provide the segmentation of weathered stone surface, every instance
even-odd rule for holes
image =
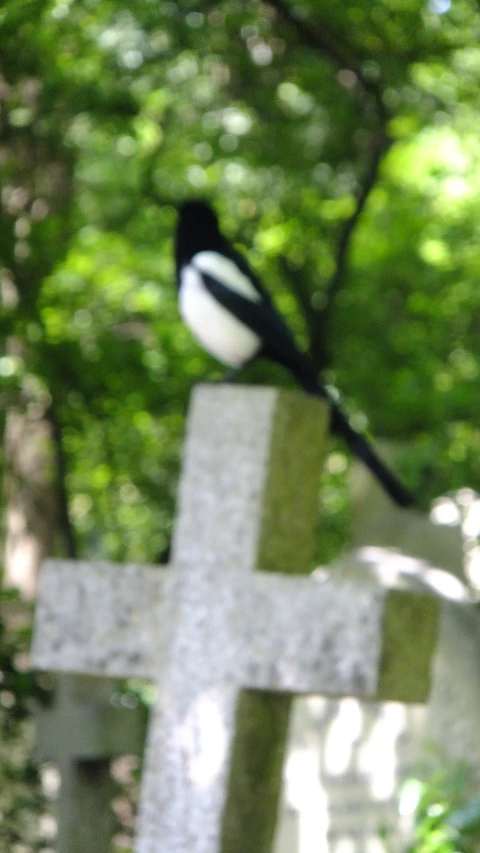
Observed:
[[[78,761],[94,761],[104,759],[109,763],[115,757],[130,754],[141,755],[146,727],[146,710],[142,707],[116,707],[111,702],[115,687],[110,680],[81,675],[74,677],[67,676],[59,682],[54,704],[37,709],[35,717],[37,733],[34,755],[38,761],[56,761],[63,765],[63,774],[68,766]]]
[[[159,687],[160,695],[149,736],[144,774],[138,853],[212,853],[219,848],[223,814],[225,830],[223,844],[229,851],[246,849],[256,842],[258,853],[270,849],[274,827],[269,816],[276,812],[281,779],[278,769],[278,742],[285,739],[288,720],[282,698],[272,700],[271,714],[276,718],[277,741],[265,747],[265,735],[257,715],[257,746],[262,743],[268,784],[263,787],[265,823],[253,842],[251,828],[242,824],[244,834],[232,836],[227,827],[240,825],[235,815],[248,811],[243,798],[256,799],[256,780],[250,775],[248,785],[236,771],[235,717],[239,689],[238,670],[242,671],[246,650],[241,620],[248,609],[248,580],[255,568],[283,568],[293,553],[288,520],[295,524],[297,542],[292,569],[306,572],[313,552],[315,508],[310,505],[318,487],[327,417],[322,403],[299,395],[264,389],[206,387],[195,392],[190,415],[173,549],[174,577],[172,595],[174,599],[171,639],[166,665]],[[231,759],[235,784],[227,801],[227,777]]]
[[[480,772],[480,732],[478,724],[480,717],[480,623],[478,607],[471,606],[467,607],[453,601],[445,604],[442,610],[437,651],[433,662],[432,673],[433,680],[430,701],[426,710],[424,737],[431,744],[437,744],[447,759],[465,761]]]
[[[149,726],[136,853],[267,853],[271,847],[290,701],[286,691],[408,699],[426,697],[438,606],[431,595],[396,591],[399,581],[383,584],[374,579],[385,563],[398,562],[399,556],[381,549],[351,557],[356,566],[368,568],[365,579],[351,579],[348,559],[338,574],[322,583],[316,577],[293,577],[310,569],[326,417],[324,404],[305,396],[261,388],[203,387],[195,393],[189,421],[171,568],[76,564],[47,565],[41,579],[34,656],[35,666],[104,675],[137,675],[151,677],[158,685],[158,700]],[[417,623],[413,654],[410,632],[401,630],[402,616]],[[252,807],[261,797],[264,820],[252,820]],[[246,688],[272,692],[267,697]]]
[[[247,573],[229,569],[223,576],[202,586],[202,604],[192,605],[195,627],[203,612],[202,620],[214,639],[213,657],[229,656],[228,677],[244,688],[330,695],[352,695],[413,702],[426,700],[430,683],[429,668],[436,639],[438,604],[436,597],[392,588],[364,579],[353,579],[338,573],[320,582],[313,576],[300,578],[264,572]],[[142,590],[142,567],[68,562],[49,560],[42,569],[33,653],[36,668],[119,677],[136,676],[155,680],[165,665],[172,622],[172,569],[144,567],[145,584]],[[360,559],[355,553],[344,560],[347,575],[350,561],[358,566]],[[378,561],[388,560],[390,550],[377,549]],[[212,630],[213,621],[227,615],[229,621]]]
[[[146,725],[146,713],[139,707],[131,709],[113,707],[110,702],[112,695],[112,683],[108,680],[82,676],[65,675],[57,679],[53,705],[36,710],[37,735],[34,756],[37,761],[56,761],[61,777],[59,797],[56,803],[56,813],[58,829],[55,844],[56,853],[105,853],[109,850],[116,822],[111,803],[118,789],[109,771],[112,757],[133,753],[141,755]]]
[[[32,652],[35,666],[40,669],[120,677],[127,677],[133,674],[146,678],[154,678],[161,654],[165,650],[170,619],[168,611],[170,598],[167,592],[171,572],[160,567],[126,565],[122,566],[98,562],[63,561],[49,560],[42,565],[40,585],[36,608],[34,640]]]

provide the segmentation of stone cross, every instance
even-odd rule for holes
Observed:
[[[307,575],[312,565],[318,487],[327,419],[324,404],[302,394],[262,388],[204,386],[196,389],[189,417],[171,568],[163,570],[156,567],[51,561],[42,568],[32,660],[36,668],[101,676],[150,678],[157,684],[158,696],[149,726],[142,785],[136,853],[266,853],[271,849],[291,695],[302,693],[422,702],[428,696],[430,663],[436,639],[438,599],[433,595],[392,588],[366,576],[365,582],[341,572],[324,580]],[[357,553],[348,559],[371,569],[386,558],[381,548]]]
[[[146,715],[143,707],[125,708],[112,705],[113,686],[111,681],[87,676],[65,675],[57,680],[52,706],[38,708],[36,714],[36,739],[34,757],[39,762],[54,761],[60,770],[61,783],[56,812],[58,829],[55,844],[56,853],[108,853],[115,824],[115,818],[111,805],[116,787],[110,772],[110,764],[113,758],[127,754],[142,755],[146,724]]]

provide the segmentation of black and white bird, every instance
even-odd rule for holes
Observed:
[[[205,201],[192,200],[184,203],[180,208],[175,241],[175,260],[180,314],[185,323],[203,348],[223,364],[237,371],[258,358],[267,358],[287,368],[305,391],[328,400],[331,408],[331,428],[333,433],[343,437],[354,454],[364,462],[393,500],[403,508],[414,504],[413,498],[395,476],[378,457],[366,438],[354,430],[330,393],[319,381],[308,355],[299,349],[288,327],[274,306],[268,293],[245,259],[222,235],[215,212]]]

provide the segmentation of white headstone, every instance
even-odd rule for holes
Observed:
[[[464,579],[462,534],[459,526],[433,524],[428,517],[417,512],[405,513],[392,506],[376,485],[361,472],[356,470],[354,487],[357,493],[357,522],[353,545],[372,555],[380,545],[393,547],[416,558],[411,564],[385,559],[381,567],[384,576],[400,571],[418,582],[439,586],[446,598],[442,610],[439,635],[432,674],[432,690],[428,704],[373,703],[351,698],[337,701],[318,697],[300,697],[295,700],[285,768],[281,811],[274,853],[365,853],[404,853],[411,821],[399,821],[399,796],[403,781],[444,760],[463,760],[480,770],[480,669],[480,622],[476,608],[466,602],[469,594],[456,583],[456,578]]]

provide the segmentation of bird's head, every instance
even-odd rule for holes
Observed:
[[[179,225],[199,226],[200,222],[218,230],[218,222],[216,214],[211,205],[206,201],[199,199],[193,199],[183,202],[179,207]]]
[[[202,200],[193,199],[186,201],[179,207],[175,246],[175,252],[177,264],[177,268],[191,259],[197,252],[205,250],[219,250],[223,240],[219,230],[217,216],[210,204]]]

